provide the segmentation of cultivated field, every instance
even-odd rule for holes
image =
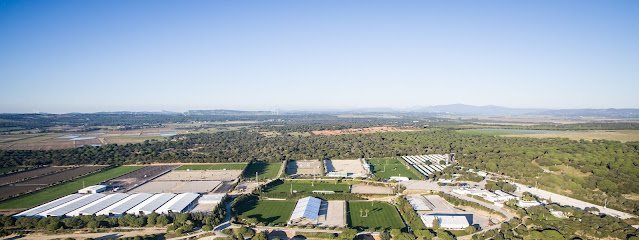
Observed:
[[[64,133],[38,133],[6,134],[0,135],[0,149],[27,150],[42,150],[61,149],[79,147],[85,145],[96,145],[111,144],[140,143],[149,140],[162,140],[174,135],[187,133],[190,131],[175,127],[151,128],[128,130],[118,130],[111,127],[105,127],[101,130],[92,132],[78,132],[63,128],[53,130],[60,131],[68,131]]]
[[[563,131],[559,130],[531,130],[509,129],[494,129],[489,128],[485,129],[471,129],[457,130],[464,133],[490,135],[494,136],[517,137],[548,138],[567,138],[573,140],[586,140],[601,139],[625,142],[634,141],[639,141],[639,130],[567,130]]]
[[[77,178],[100,170],[107,166],[80,166],[73,168],[67,168],[67,170],[59,171],[54,173],[33,178],[8,185],[0,186],[0,192],[2,192],[2,196],[0,198],[6,199],[37,190],[45,188],[53,184]]]
[[[635,141],[639,141],[639,130],[592,130],[588,131],[554,131],[545,133],[541,133],[521,135],[517,134],[505,135],[503,136],[516,137],[522,137],[545,138],[566,138],[574,140],[579,140],[583,139],[586,140],[601,139],[617,141],[624,142]]]
[[[317,160],[289,160],[286,169],[286,175],[307,175],[311,176],[314,175],[318,176],[323,174],[324,170],[322,167],[321,162]]]
[[[259,200],[255,199],[242,204],[236,209],[239,218],[245,219],[251,222],[260,222],[266,224],[286,224],[289,219],[292,212],[295,207],[297,201],[283,201],[263,200]]]
[[[258,174],[258,179],[272,179],[276,178],[283,163],[270,163],[261,161],[257,161],[252,163],[247,166],[243,176],[245,178],[253,179],[254,181],[256,171]]]
[[[153,165],[151,166],[146,166],[142,168],[132,172],[126,174],[114,179],[110,180],[105,183],[110,186],[120,188],[120,191],[127,191],[147,182],[148,181],[154,179],[160,175],[172,170],[178,166],[174,165]]]
[[[350,226],[359,230],[372,229],[399,229],[404,227],[404,224],[398,212],[394,206],[384,202],[368,201],[348,201],[348,217]],[[366,212],[368,209],[368,215]]]
[[[383,126],[381,127],[356,128],[337,130],[326,130],[312,131],[310,132],[314,135],[322,135],[329,136],[349,134],[364,134],[382,132],[389,132],[410,131],[414,131],[417,129],[408,129],[396,127],[388,126]]]
[[[121,166],[80,178],[73,181],[50,187],[44,189],[36,192],[27,194],[19,197],[0,202],[0,209],[16,209],[29,208],[64,196],[73,193],[85,186],[98,184],[107,180],[118,177],[142,167],[143,166]]]
[[[243,170],[247,165],[247,163],[216,163],[212,164],[185,164],[177,168],[176,170],[222,170],[226,169],[227,170]]]
[[[73,166],[51,166],[47,167],[44,167],[26,171],[16,173],[0,177],[0,185],[4,185],[18,182],[33,178],[58,172],[70,169]]]
[[[415,173],[398,159],[396,158],[386,158],[382,159],[372,159],[368,161],[371,166],[371,170],[375,176],[384,179],[388,179],[392,176],[398,176],[407,177],[410,179],[420,179]]]

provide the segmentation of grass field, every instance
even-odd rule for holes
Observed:
[[[372,166],[371,169],[376,177],[388,179],[392,176],[398,176],[407,177],[411,179],[419,179],[419,177],[403,164],[400,159],[394,158],[386,158],[382,159],[372,159],[368,161]]]
[[[316,182],[308,181],[285,181],[284,183],[270,187],[264,189],[264,192],[280,194],[289,194],[292,186],[294,192],[301,193],[309,193],[315,190],[322,190],[329,191],[342,192],[347,193],[351,185],[342,183],[337,183],[337,181],[314,181]]]
[[[253,179],[255,178],[255,174],[257,171],[259,179],[272,179],[276,178],[283,163],[271,163],[260,161],[255,161],[247,166],[246,170],[244,172],[244,178],[248,178]]]
[[[96,173],[77,179],[73,181],[54,186],[32,193],[4,201],[0,203],[0,209],[14,209],[29,208],[64,196],[75,192],[85,186],[95,185],[104,181],[110,179],[120,176],[132,171],[142,168],[142,166],[122,166],[114,168],[108,170]]]
[[[254,219],[258,222],[266,224],[285,224],[289,219],[291,214],[295,207],[296,203],[295,201],[284,201],[262,200],[258,200],[256,198],[241,204],[237,211],[238,217],[245,219]]]
[[[186,164],[179,167],[175,170],[188,170],[186,169],[195,170],[221,170],[225,169],[230,170],[243,170],[247,165],[247,163],[216,163],[214,164]]]
[[[348,221],[350,226],[361,231],[367,229],[399,229],[405,226],[398,212],[394,206],[384,202],[358,201],[348,201]],[[366,215],[365,210],[369,210],[368,215]]]

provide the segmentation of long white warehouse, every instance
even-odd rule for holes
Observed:
[[[161,214],[176,213],[180,213],[185,211],[191,208],[195,205],[195,201],[199,196],[199,194],[191,193],[183,193],[176,196],[170,200],[165,204],[158,208],[155,212]]]
[[[40,213],[36,214],[42,217],[53,216],[63,216],[68,213],[95,201],[106,196],[103,194],[88,194],[80,197],[71,201],[56,207]]]
[[[119,216],[125,214],[129,210],[138,205],[152,196],[154,194],[146,193],[136,193],[138,194],[133,194],[118,202],[98,212],[96,215],[100,215]]]
[[[129,214],[133,214],[142,215],[150,214],[176,196],[176,194],[170,193],[160,193],[154,195],[126,212]]]
[[[119,193],[114,193],[116,194],[111,194],[77,209],[64,215],[69,216],[92,215],[109,206],[127,197],[129,194]]]
[[[72,194],[55,200],[36,207],[30,209],[19,213],[14,215],[16,217],[28,217],[35,216],[40,213],[46,211],[64,204],[81,197],[84,195],[78,194]]]

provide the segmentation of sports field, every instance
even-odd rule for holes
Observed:
[[[404,226],[402,219],[394,206],[384,202],[364,201],[348,201],[348,221],[350,226],[359,230],[372,229],[384,229],[403,228]],[[366,212],[368,209],[368,215]]]
[[[100,172],[65,183],[47,188],[42,190],[5,201],[0,203],[0,209],[15,209],[28,208],[53,200],[75,192],[83,187],[97,184],[110,179],[115,178],[143,167],[144,166],[121,166]]]
[[[217,163],[213,164],[186,164],[179,167],[175,170],[221,170],[225,169],[230,170],[243,170],[247,165],[247,163]]]
[[[262,200],[258,200],[256,198],[239,205],[237,211],[238,217],[246,220],[250,222],[260,222],[266,224],[285,224],[289,219],[291,214],[295,207],[296,203],[295,201],[284,201]]]
[[[258,177],[260,181],[264,179],[272,179],[276,178],[282,165],[282,162],[275,163],[271,163],[260,161],[255,161],[248,165],[244,173],[244,178],[248,178],[253,179],[255,178],[255,173],[258,172]]]
[[[349,184],[339,183],[336,181],[285,181],[281,184],[277,185],[264,189],[264,192],[272,193],[277,194],[290,194],[292,185],[292,191],[298,193],[310,193],[315,190],[332,191],[346,193],[349,191],[350,186]]]
[[[413,172],[397,158],[384,158],[382,159],[372,159],[368,161],[371,165],[371,170],[375,176],[380,177],[378,178],[388,179],[392,176],[398,176],[407,177],[410,179],[419,179],[419,177]]]
[[[394,206],[384,202],[370,201],[348,201],[348,221],[350,226],[359,230],[372,229],[372,230],[377,229],[377,230],[384,229],[399,229],[405,226],[398,212]],[[369,213],[365,213],[367,209]]]

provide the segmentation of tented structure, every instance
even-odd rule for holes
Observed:
[[[454,230],[460,230],[464,229],[472,224],[472,214],[432,214],[428,215],[424,214],[419,216],[420,217],[425,226],[429,228],[433,228],[433,222],[436,218],[440,228]]]
[[[298,200],[298,201],[289,221],[289,224],[297,225],[312,224],[317,224],[319,213],[320,207],[322,203],[321,199],[313,197],[308,197]]]

